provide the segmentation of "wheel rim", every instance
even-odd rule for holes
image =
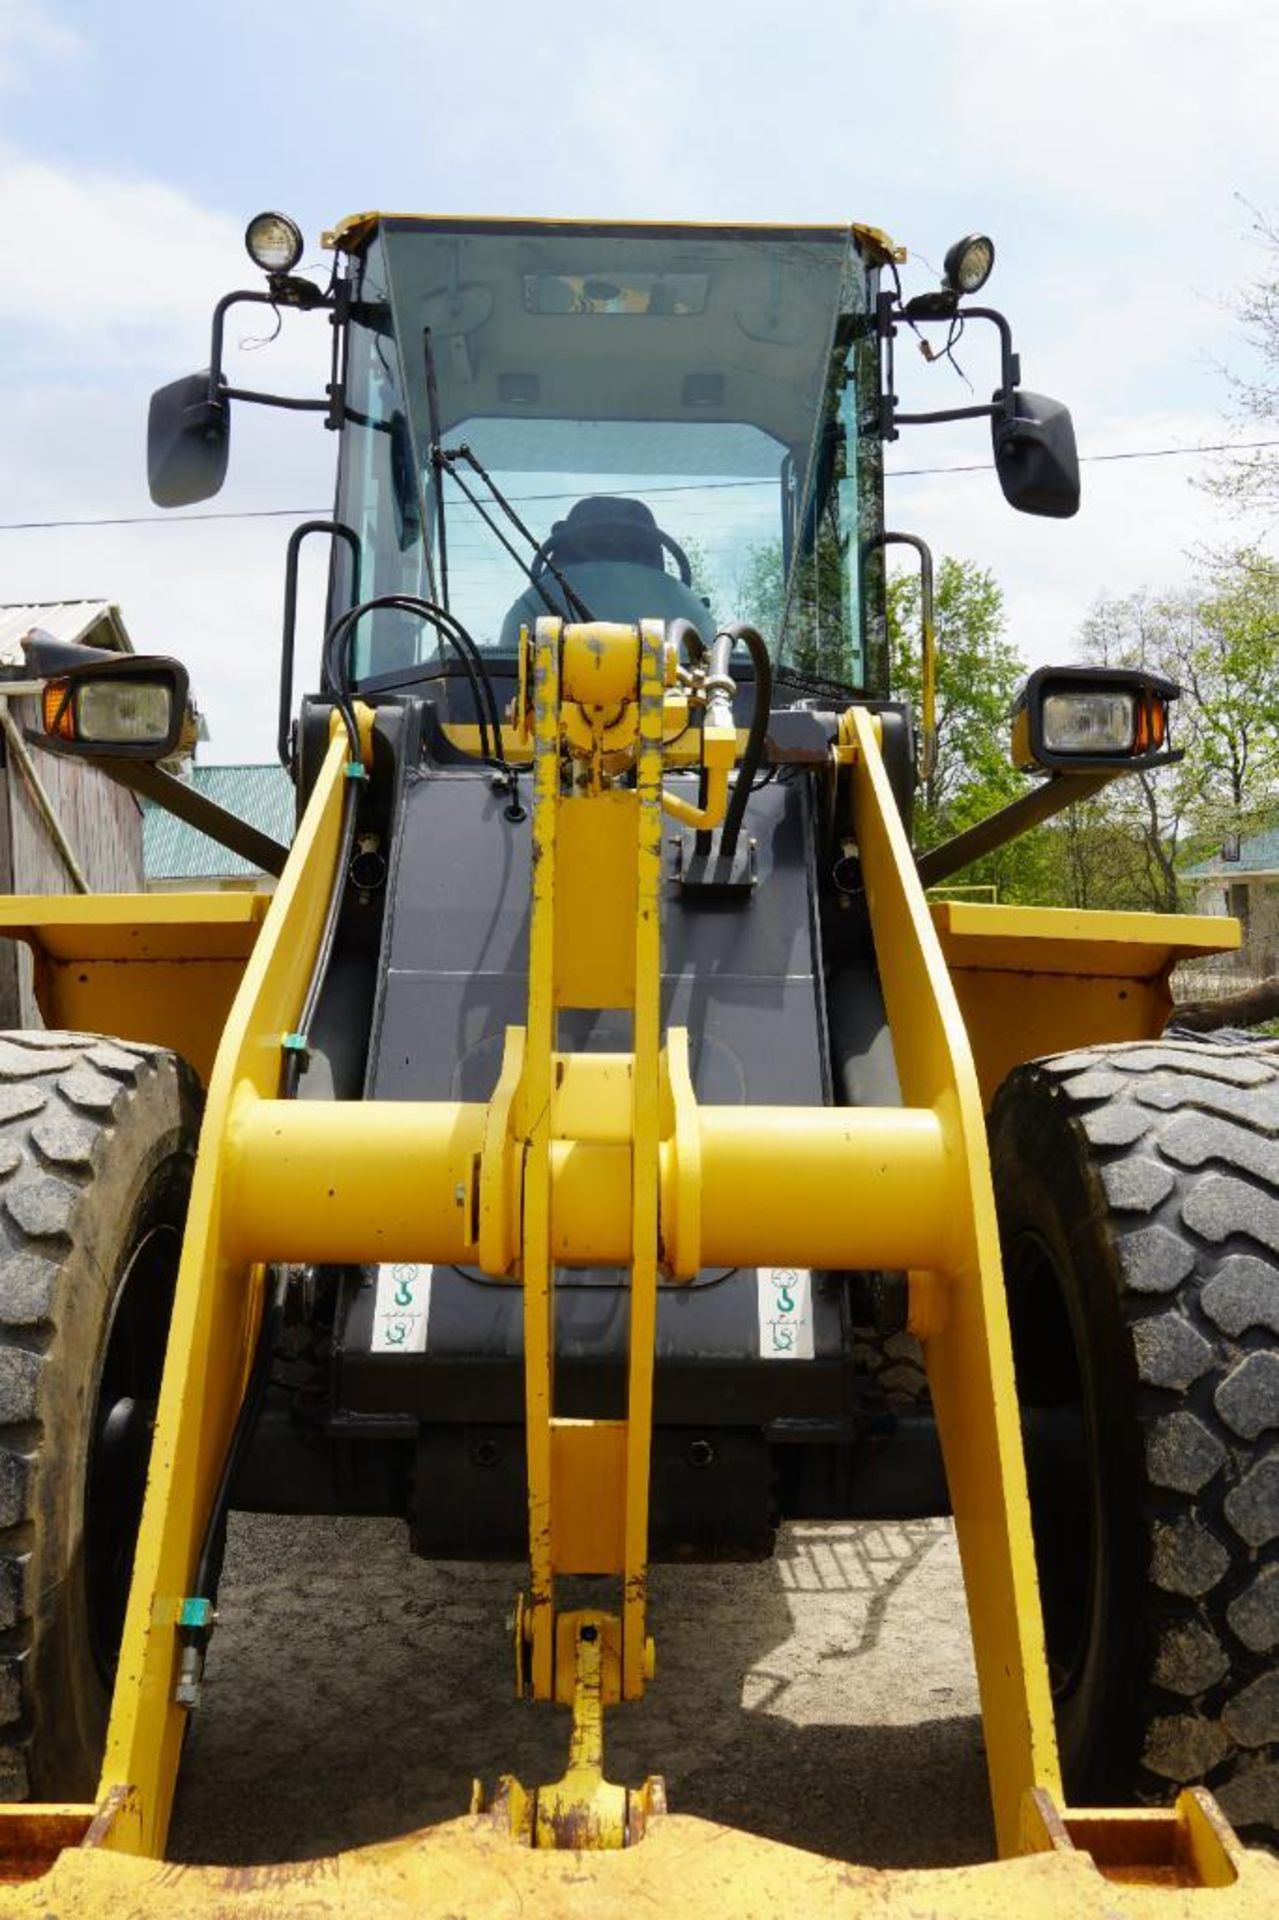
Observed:
[[[112,1681],[119,1650],[141,1516],[180,1245],[180,1233],[170,1224],[153,1226],[137,1243],[124,1269],[115,1294],[94,1411],[86,1473],[85,1566],[88,1620],[94,1658],[106,1685]]]

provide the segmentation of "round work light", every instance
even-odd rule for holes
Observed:
[[[959,295],[970,295],[978,291],[987,281],[993,269],[995,257],[994,242],[986,235],[974,234],[965,237],[951,246],[944,258],[944,284]]]
[[[291,218],[275,211],[265,211],[255,216],[248,224],[245,234],[246,248],[255,265],[272,277],[288,274],[300,260],[304,244],[301,230]]]

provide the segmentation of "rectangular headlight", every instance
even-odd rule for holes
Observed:
[[[1161,765],[1182,757],[1168,746],[1170,703],[1178,697],[1179,687],[1165,677],[1144,668],[1069,666],[1035,668],[1019,691],[1012,710],[1012,763],[1025,771],[1084,772]]]
[[[1050,752],[1067,754],[1126,753],[1132,749],[1135,734],[1136,702],[1134,692],[1116,689],[1096,690],[1071,689],[1052,692],[1044,698],[1042,710],[1042,743]]]
[[[172,725],[172,687],[166,683],[122,677],[118,679],[87,680],[75,692],[76,737],[86,742],[126,745],[155,745],[167,741]]]

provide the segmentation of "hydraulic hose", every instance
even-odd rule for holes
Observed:
[[[213,1602],[220,1580],[225,1547],[225,1529],[234,1479],[248,1447],[266,1391],[283,1316],[286,1282],[284,1269],[272,1268],[269,1294],[265,1301],[249,1376],[214,1497],[194,1581],[193,1595]]]
[[[728,630],[720,630],[715,634],[709,650],[703,647],[702,657],[707,663],[705,683],[708,695],[705,719],[731,718],[732,701],[735,690],[729,670],[733,639]],[[711,808],[712,783],[709,772],[703,764],[699,782],[699,811],[704,814]],[[704,828],[696,832],[695,851],[700,856],[710,855],[712,845],[712,832]],[[726,715],[712,714],[712,708],[717,705],[728,710]]]
[[[725,638],[730,648],[739,641],[748,649],[754,669],[754,700],[747,742],[730,799],[720,841],[720,856],[730,861],[735,853],[749,797],[761,764],[771,711],[773,679],[771,657],[763,637],[756,628],[746,623],[733,623],[716,636],[716,645]]]
[[[352,697],[361,690],[349,673],[349,653],[356,624],[368,612],[384,608],[415,614],[453,648],[461,661],[472,691],[481,742],[481,757],[501,775],[509,796],[506,817],[517,822],[525,817],[519,798],[517,771],[503,754],[501,718],[492,681],[475,641],[454,615],[416,595],[394,593],[376,596],[348,610],[334,622],[325,638],[324,663],[328,684],[332,687],[352,740],[354,758],[360,753]],[[375,678],[373,688],[387,682]]]
[[[471,685],[480,731],[483,756],[493,765],[501,751],[500,719],[492,686],[473,640],[450,614],[416,595],[386,594],[369,599],[348,610],[334,622],[325,638],[324,657],[326,676],[337,697],[352,737],[353,757],[359,758],[358,740],[351,703],[356,688],[349,671],[350,646],[358,621],[372,611],[387,609],[414,613],[450,644],[461,659]]]
[[[677,617],[668,622],[666,628],[667,644],[681,649],[697,660],[706,659],[708,650],[705,641],[698,627],[689,618]]]
[[[345,787],[338,849],[322,932],[306,994],[300,1010],[296,1032],[305,1041],[313,1022],[330,964],[353,849],[360,781],[348,777]],[[284,1099],[295,1099],[304,1057],[296,1047],[286,1052],[281,1091]]]
[[[283,1315],[287,1284],[283,1268],[272,1268],[249,1374],[206,1525],[192,1595],[213,1603],[219,1582],[225,1545],[225,1529],[234,1481],[253,1434],[266,1391]],[[337,853],[331,879],[324,923],[297,1023],[297,1035],[305,1044],[329,970],[353,847],[361,781],[349,774],[345,782]],[[304,1055],[296,1045],[285,1050],[280,1097],[296,1100]]]

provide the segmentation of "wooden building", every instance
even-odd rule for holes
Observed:
[[[104,601],[71,601],[0,607],[0,892],[46,894],[79,891],[138,891],[143,881],[141,808],[135,797],[86,762],[49,753],[24,735],[38,720],[36,694],[22,653],[22,639],[35,628],[65,642],[100,646],[114,652],[134,651],[117,607]],[[41,1025],[31,986],[29,954],[19,942],[0,942],[0,1028]]]

